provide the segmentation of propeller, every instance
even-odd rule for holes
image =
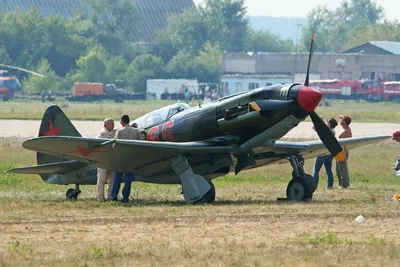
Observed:
[[[40,76],[41,77],[45,77],[45,76],[39,73],[25,69],[13,66],[2,64],[0,64],[0,66],[8,68],[20,70],[25,72],[30,73],[34,75]]]
[[[309,114],[314,125],[314,127],[318,135],[322,142],[328,150],[337,161],[341,161],[345,160],[345,153],[343,149],[338,141],[335,137],[331,130],[315,111],[311,111]],[[313,34],[311,40],[310,50],[308,63],[306,77],[304,85],[309,87],[309,78],[310,68],[314,51],[315,44],[316,40],[316,36],[317,35]]]

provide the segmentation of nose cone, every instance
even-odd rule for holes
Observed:
[[[319,91],[307,86],[304,86],[299,90],[298,95],[298,100],[300,105],[302,109],[308,112],[312,112],[318,105],[322,97],[322,93]]]

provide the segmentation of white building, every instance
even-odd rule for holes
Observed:
[[[225,74],[220,76],[221,80],[221,88],[225,93],[228,88],[229,93],[232,94],[249,90],[266,86],[277,84],[288,83],[292,83],[293,77],[290,75],[261,75],[249,74],[251,75],[243,74]]]

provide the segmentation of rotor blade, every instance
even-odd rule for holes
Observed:
[[[289,101],[285,100],[258,100],[260,101],[255,101],[250,103],[251,108],[257,111],[264,111],[277,109],[288,106],[294,102],[293,100]]]
[[[310,48],[309,57],[307,69],[305,84],[303,85],[308,86],[309,84],[309,76],[310,68],[314,51],[314,48],[316,40],[316,36],[317,35],[313,34],[311,39],[311,43]]]
[[[14,69],[20,70],[25,72],[30,73],[34,75],[40,76],[41,77],[45,77],[44,75],[37,73],[33,71],[28,70],[21,68],[13,66],[2,64],[0,64],[0,66],[9,68]]]
[[[345,153],[343,149],[336,138],[335,137],[331,130],[315,112],[314,111],[310,113],[310,116],[314,125],[316,131],[321,140],[325,146],[332,155],[337,161],[341,161],[345,160]]]

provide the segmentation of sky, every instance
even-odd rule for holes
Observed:
[[[261,16],[284,17],[306,17],[313,7],[326,4],[329,9],[333,9],[339,6],[341,0],[328,0],[330,1],[322,0],[264,0],[244,0],[247,7],[248,14],[251,16]],[[399,0],[379,0],[378,2],[384,9],[385,14],[387,19],[392,20],[399,18],[400,2]],[[193,0],[196,5],[202,2],[202,0]]]

